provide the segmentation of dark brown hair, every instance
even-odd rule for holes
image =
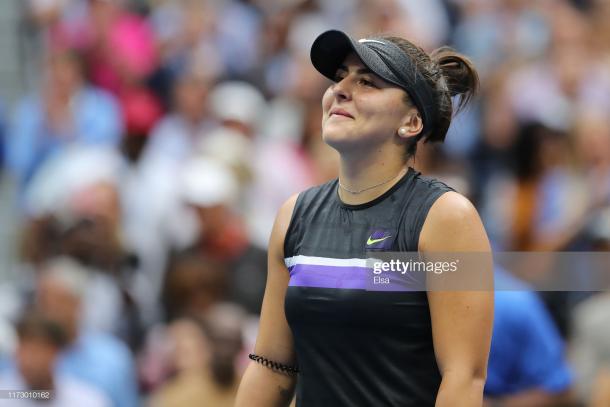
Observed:
[[[40,339],[60,349],[67,345],[68,339],[65,331],[60,325],[44,316],[40,313],[32,309],[27,309],[20,317],[16,324],[16,332],[20,340],[31,339]]]
[[[445,138],[453,116],[466,107],[479,90],[479,79],[476,69],[471,61],[465,56],[446,46],[437,49],[428,54],[421,48],[403,38],[391,36],[382,36],[382,38],[397,45],[411,58],[420,74],[424,77],[431,89],[435,90],[438,109],[438,113],[435,123],[432,123],[431,130],[424,134],[420,133],[407,147],[407,153],[409,157],[415,154],[418,141],[423,138],[425,142],[442,142]],[[452,97],[459,95],[459,104],[454,109]],[[407,96],[407,103],[412,103]]]

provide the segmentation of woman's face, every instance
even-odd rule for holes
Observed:
[[[322,135],[325,142],[341,152],[361,147],[374,147],[389,142],[396,142],[397,130],[408,121],[410,116],[416,113],[416,109],[405,102],[406,96],[405,91],[387,82],[371,72],[354,53],[350,53],[337,72],[335,82],[326,91],[322,100],[323,113],[322,122]]]

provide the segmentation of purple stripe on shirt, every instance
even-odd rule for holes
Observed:
[[[298,287],[332,288],[345,289],[361,289],[369,291],[421,291],[424,286],[422,281],[416,281],[410,274],[390,273],[383,273],[379,275],[375,275],[372,268],[367,267],[349,266],[335,266],[303,264],[297,264],[289,268],[290,276],[289,286]]]

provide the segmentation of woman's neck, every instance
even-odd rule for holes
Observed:
[[[339,196],[342,202],[346,204],[355,205],[366,203],[375,199],[383,194],[390,189],[400,180],[407,170],[408,162],[390,157],[386,159],[374,157],[362,157],[350,159],[342,156],[341,158],[339,172]]]

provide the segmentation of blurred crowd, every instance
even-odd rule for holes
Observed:
[[[10,280],[0,285],[0,388],[53,388],[61,405],[116,406],[230,406],[254,340],[266,276],[266,245],[277,209],[292,194],[337,177],[337,156],[320,138],[321,96],[328,83],[309,63],[309,50],[314,38],[325,29],[338,28],[358,37],[381,32],[402,35],[430,51],[447,43],[472,58],[482,79],[477,105],[455,118],[444,145],[421,145],[413,165],[425,175],[435,176],[470,198],[477,205],[495,251],[606,251],[610,249],[610,24],[610,1],[602,0],[144,0],[23,0],[19,35],[21,74],[29,89],[17,102],[0,110],[0,175],[12,188],[11,216],[19,226]],[[577,292],[533,293],[499,292],[496,301],[496,321],[486,393],[490,404],[503,406],[610,405],[610,298],[607,293]],[[525,283],[507,274],[516,285]]]

